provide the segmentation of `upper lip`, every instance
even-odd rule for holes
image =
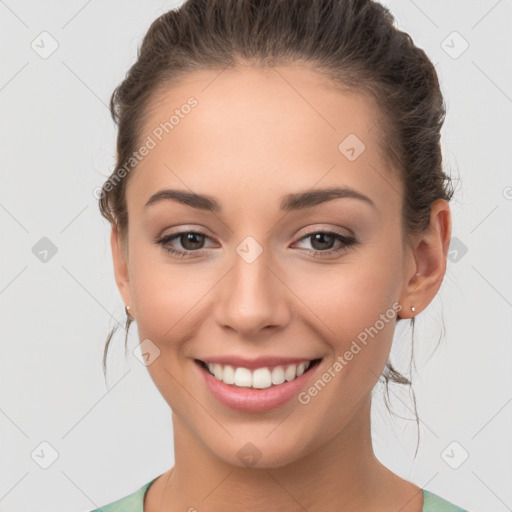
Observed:
[[[220,356],[214,356],[197,359],[206,363],[216,363],[224,365],[230,365],[236,368],[241,367],[249,369],[253,369],[265,367],[286,366],[286,365],[295,364],[312,361],[320,358],[294,357],[266,356],[262,356],[255,358],[248,358],[232,355],[224,355]]]

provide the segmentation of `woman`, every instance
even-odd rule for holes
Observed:
[[[105,507],[103,511],[326,511],[454,511],[462,509],[392,473],[374,456],[370,431],[371,392],[379,378],[408,383],[388,362],[396,322],[421,314],[436,295],[444,278],[451,227],[449,201],[453,192],[441,166],[440,131],[446,113],[434,66],[408,35],[394,28],[392,15],[379,4],[366,0],[255,1],[233,0],[191,0],[156,19],[146,34],[137,61],[112,96],[111,109],[118,126],[117,167],[104,185],[100,199],[101,212],[112,224],[111,240],[116,281],[126,307],[127,327],[136,320],[143,356],[153,381],[172,410],[176,464],[131,495]]]

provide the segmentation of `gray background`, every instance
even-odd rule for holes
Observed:
[[[122,330],[114,338],[106,384],[101,369],[102,350],[109,328],[124,320],[124,308],[113,278],[108,225],[100,216],[93,192],[113,170],[115,129],[106,106],[113,90],[135,59],[137,46],[152,20],[176,4],[162,1],[81,0],[48,2],[0,0],[1,48],[2,182],[0,204],[2,274],[0,280],[2,352],[0,422],[1,433],[0,504],[1,511],[87,511],[125,496],[173,465],[172,428],[169,408],[132,351],[137,344],[135,324],[131,329],[129,357],[124,359]],[[437,66],[448,109],[443,145],[446,169],[459,181],[452,206],[454,225],[448,272],[438,297],[418,318],[415,343],[419,372],[414,381],[420,419],[421,447],[415,459],[416,422],[391,416],[383,408],[382,393],[377,388],[373,427],[376,453],[383,463],[404,477],[472,511],[512,511],[512,371],[511,316],[512,301],[511,248],[512,176],[510,172],[512,133],[512,5],[510,1],[404,1],[388,2],[400,28],[407,30]],[[406,393],[391,391],[392,405],[396,413],[412,419],[412,404]],[[402,326],[396,333],[395,357],[407,361],[410,331]],[[50,50],[51,40],[43,31],[47,31],[59,46],[49,58],[43,58],[30,45]],[[47,237],[58,251],[41,260],[41,238]],[[445,332],[439,347],[434,351],[444,320]]]

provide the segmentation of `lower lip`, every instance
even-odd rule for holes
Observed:
[[[226,406],[233,409],[252,412],[261,412],[277,408],[285,404],[300,392],[305,386],[310,377],[315,373],[316,368],[319,364],[309,368],[303,375],[292,380],[279,385],[274,385],[268,388],[262,389],[257,389],[246,387],[238,387],[234,385],[228,385],[212,376],[202,364],[196,360],[195,362],[199,369],[207,386],[216,399]]]

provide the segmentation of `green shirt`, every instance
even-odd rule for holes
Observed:
[[[143,486],[137,491],[130,495],[98,509],[94,510],[90,512],[144,512],[143,505],[145,496],[150,486],[158,477]],[[468,512],[463,509],[443,499],[432,492],[422,489],[424,501],[422,509],[422,512]]]

